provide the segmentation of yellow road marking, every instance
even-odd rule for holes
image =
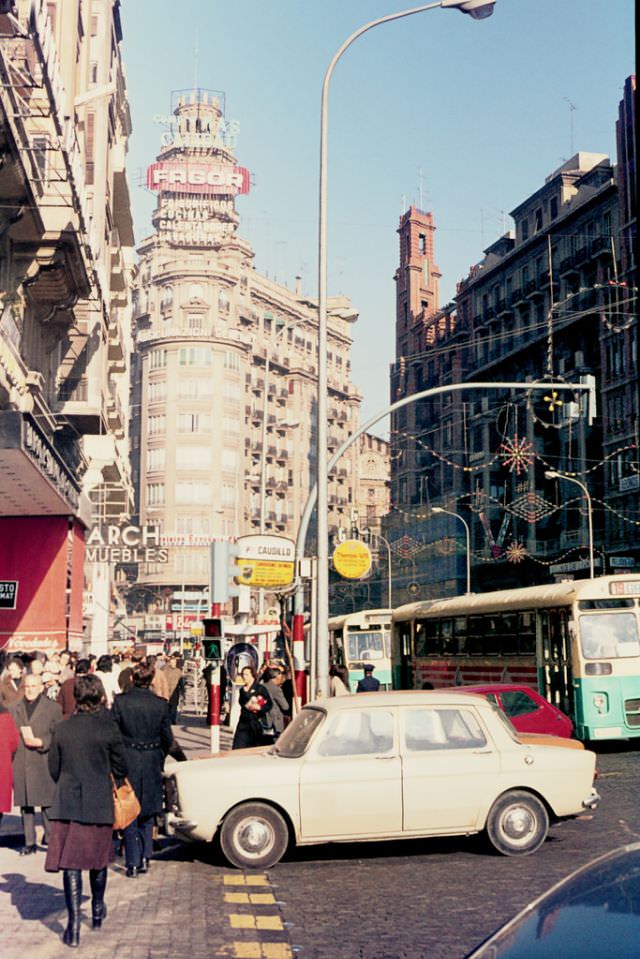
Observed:
[[[283,943],[266,943],[243,941],[241,942],[234,942],[234,955],[235,959],[293,959],[293,955],[290,945]]]
[[[223,881],[225,885],[240,886],[268,886],[269,882],[268,878],[265,874],[247,875],[242,875],[230,874],[224,876]]]
[[[259,893],[237,892],[226,892],[224,895],[224,901],[229,903],[261,905],[274,905],[276,901],[275,896],[271,893]]]
[[[232,928],[240,928],[282,930],[283,926],[281,917],[277,915],[267,916],[255,916],[251,914],[242,914],[230,913],[229,918]]]

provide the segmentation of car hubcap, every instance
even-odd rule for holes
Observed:
[[[512,841],[521,841],[529,836],[535,830],[535,818],[529,809],[523,806],[514,806],[505,812],[502,824],[504,834]]]
[[[273,838],[272,831],[269,826],[264,820],[256,819],[249,819],[240,824],[237,833],[237,841],[244,854],[252,856],[258,856],[263,854],[273,844]]]

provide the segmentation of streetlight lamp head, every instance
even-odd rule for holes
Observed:
[[[544,474],[545,478],[549,479],[558,478],[560,474],[556,471],[552,470],[547,470]]]
[[[444,509],[440,507],[436,506],[433,506],[431,510],[433,514],[434,513],[443,513]]]
[[[480,20],[490,17],[493,13],[496,0],[441,0],[441,6],[444,8],[451,8],[458,9],[462,12],[469,15],[474,19]]]

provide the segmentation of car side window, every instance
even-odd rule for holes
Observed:
[[[346,709],[331,717],[324,734],[318,745],[318,754],[322,756],[352,756],[388,753],[394,748],[394,732],[393,713],[386,710],[368,710]]]
[[[474,714],[470,710],[457,709],[415,708],[404,711],[404,746],[407,751],[413,752],[433,750],[475,748],[486,746],[486,738]]]
[[[539,708],[537,703],[529,696],[525,693],[521,691],[503,691],[501,695],[504,710],[507,716],[512,717],[525,715],[534,712]]]

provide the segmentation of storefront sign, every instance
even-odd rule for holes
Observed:
[[[16,609],[16,605],[18,589],[18,581],[0,581],[0,609]]]
[[[292,582],[294,574],[295,542],[283,537],[267,535],[250,535],[241,537],[237,541],[238,552],[235,561],[237,572],[235,582],[239,585],[267,588],[286,587]]]
[[[190,160],[188,161],[157,161],[149,166],[147,172],[147,186],[150,190],[177,193],[216,194],[235,196],[239,194],[247,194],[250,189],[250,174],[246,168],[218,163],[207,163]]]
[[[168,550],[160,545],[160,532],[156,526],[123,526],[107,525],[93,528],[88,535],[86,553],[88,562],[98,563],[168,563]]]
[[[74,480],[61,459],[49,444],[47,440],[29,420],[23,419],[23,428],[22,441],[24,451],[43,474],[47,476],[58,493],[66,502],[72,506],[74,511],[78,509],[79,499],[79,491]]]
[[[346,579],[360,579],[370,571],[372,559],[370,550],[366,543],[359,540],[349,539],[338,545],[333,554],[333,565],[337,572]]]

